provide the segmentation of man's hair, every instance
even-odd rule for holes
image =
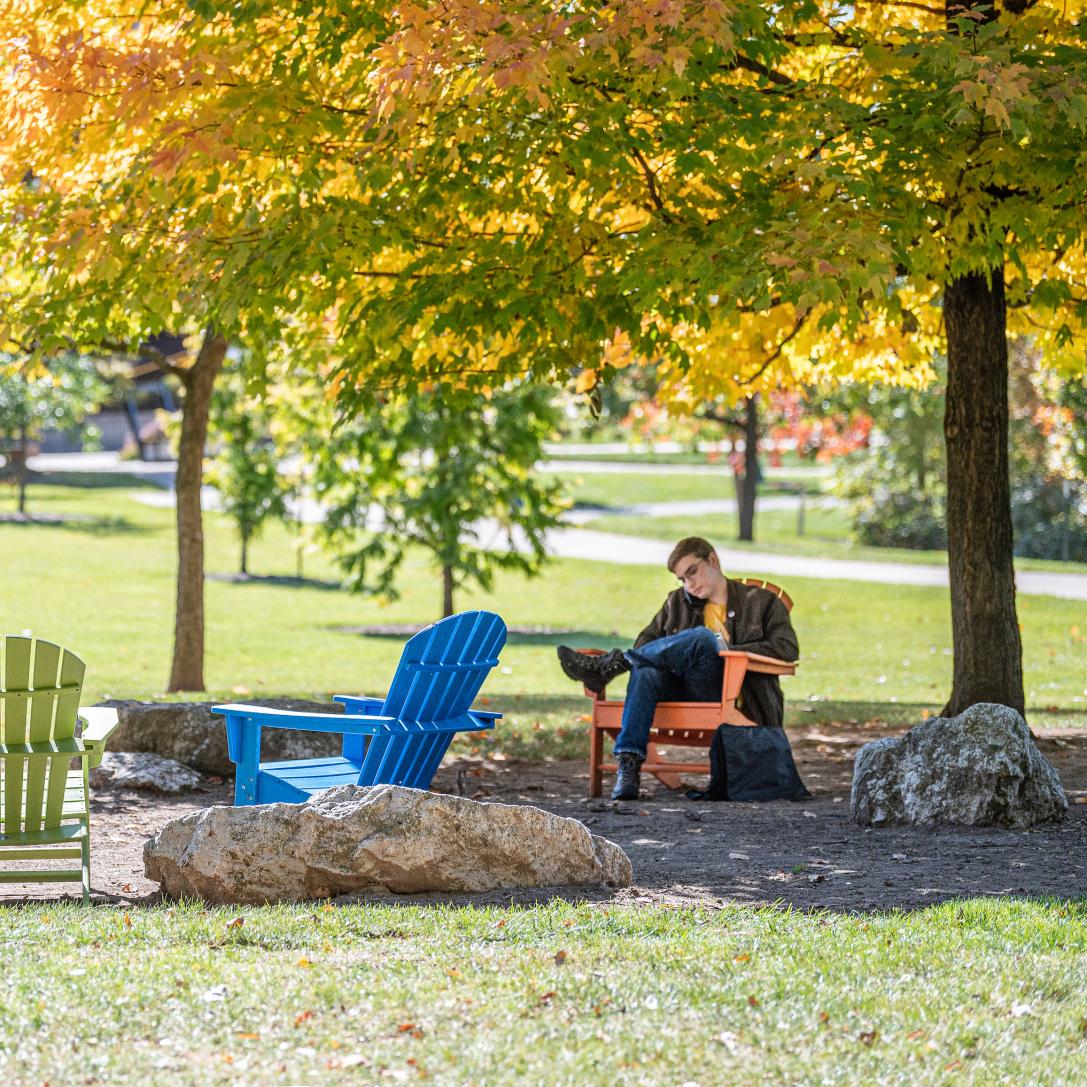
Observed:
[[[700,559],[707,559],[716,553],[712,544],[704,538],[698,537],[687,537],[678,542],[667,559],[667,567],[669,571],[674,573],[676,564],[685,556],[692,555]]]

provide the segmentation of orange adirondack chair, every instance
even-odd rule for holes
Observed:
[[[775,675],[790,675],[796,672],[796,664],[761,655],[732,650],[722,650],[724,669],[720,702],[658,702],[642,771],[653,775],[669,788],[680,788],[680,773],[709,774],[710,768],[708,757],[701,761],[665,761],[658,748],[665,745],[708,749],[717,728],[722,724],[753,728],[757,723],[746,716],[736,705],[745,676],[749,671]],[[590,758],[590,797],[602,796],[603,773],[616,771],[617,763],[604,761],[604,736],[614,737],[620,732],[623,701],[606,699],[606,690],[599,693],[584,688],[585,694],[592,699]],[[760,579],[744,578],[741,583],[762,587],[773,593],[791,610],[792,600],[780,587]],[[600,655],[604,650],[595,649],[582,652]]]

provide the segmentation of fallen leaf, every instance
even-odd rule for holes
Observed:
[[[416,1023],[409,1022],[398,1025],[398,1033],[407,1033],[416,1029]]]
[[[312,1010],[305,1010],[297,1015],[294,1021],[294,1025],[296,1028],[300,1026],[304,1023],[313,1019],[314,1014]]]
[[[870,1030],[872,1031],[861,1032],[858,1036],[858,1040],[863,1044],[867,1046],[871,1046],[875,1042],[878,1037],[878,1030]]]
[[[567,951],[561,950],[554,954],[554,961],[556,965],[562,965],[567,961]]]
[[[749,995],[747,999],[749,1006],[754,1007],[758,1007],[760,1003],[759,999],[753,995]]]
[[[303,957],[298,959],[296,965],[303,968],[310,968],[313,964],[307,957]]]
[[[234,918],[226,924],[226,928],[230,929],[241,928],[244,924],[244,918],[239,916]]]
[[[925,1036],[925,1031],[922,1029],[915,1029],[907,1034],[907,1040],[919,1040]]]
[[[742,953],[734,956],[732,962],[741,963],[750,961],[750,955],[746,953]]]
[[[829,1013],[825,1011],[821,1011],[818,1018],[820,1023],[825,1024],[829,1022],[830,1018]]]
[[[557,995],[557,991],[549,991],[539,996],[539,1003],[545,1005],[550,1004],[551,1000]]]
[[[259,1040],[260,1036],[259,1033],[251,1032],[237,1032],[235,1037],[245,1040]]]

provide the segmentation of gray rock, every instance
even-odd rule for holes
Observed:
[[[591,833],[582,823],[529,806],[479,802],[459,797],[388,785],[370,787],[342,786],[319,793],[305,803],[207,808],[170,822],[144,846],[145,873],[171,897],[198,898],[208,902],[255,904],[323,898],[358,892],[427,893],[473,893],[505,888],[602,885],[629,886],[632,876],[631,862],[619,846]]]
[[[864,745],[856,756],[851,796],[851,813],[856,822],[878,826],[893,823],[987,825],[1021,829],[1064,818],[1069,805],[1056,771],[1038,750],[1023,718],[1013,709],[1000,705],[983,703],[972,706],[956,718],[932,718],[897,738],[889,737]]]
[[[229,700],[214,702],[147,703],[134,701],[111,701],[103,704],[117,708],[119,725],[109,740],[109,750],[116,752],[146,752],[173,759],[208,775],[231,776],[236,770],[228,756],[224,718],[211,712],[212,706]],[[262,732],[261,757],[265,761],[320,757],[339,754],[342,746],[342,736],[302,731],[265,728]],[[298,711],[336,713],[342,712],[341,704],[285,699],[249,700],[251,704]]]
[[[93,787],[109,786],[169,794],[175,794],[193,789],[200,784],[202,775],[177,761],[146,752],[114,752],[106,751],[100,766],[91,771],[90,778]]]

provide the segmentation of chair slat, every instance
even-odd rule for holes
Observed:
[[[78,657],[69,651],[65,650],[62,657],[60,676],[61,691],[57,701],[54,725],[54,736],[58,739],[66,739],[74,736],[81,690],[85,674],[85,663]]]
[[[4,685],[6,690],[28,690],[30,685],[30,669],[33,639],[22,636],[7,636],[5,640],[5,672]]]
[[[51,739],[54,714],[57,698],[59,665],[62,651],[58,645],[38,639],[34,646],[32,680],[33,693],[30,702],[27,735],[29,742],[38,742]]]
[[[19,834],[22,830],[23,802],[23,790],[26,757],[10,757],[3,760],[4,776],[4,822],[3,833],[8,834]]]
[[[69,774],[66,760],[58,757],[49,759],[49,767],[45,809],[43,815],[44,824],[47,829],[59,826],[62,819]],[[84,759],[81,774],[83,778],[83,790],[85,795],[87,790],[85,773],[88,760]]]
[[[30,687],[30,668],[33,640],[22,636],[7,636],[5,640],[5,687],[3,733],[0,737],[1,743],[15,743],[26,742],[28,707],[26,693]]]
[[[46,779],[50,764],[55,761],[47,757],[35,757],[27,760],[24,806],[24,829],[28,832],[38,831],[42,828],[43,806]]]

